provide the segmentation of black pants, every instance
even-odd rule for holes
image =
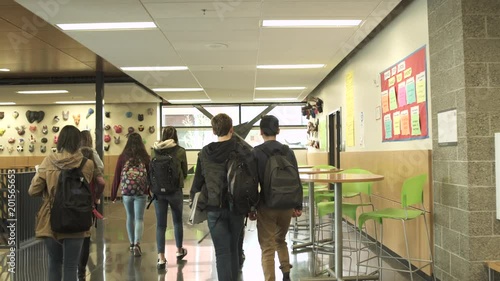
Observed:
[[[90,249],[90,237],[89,237],[84,238],[84,239],[81,251],[79,264],[78,267],[78,277],[80,278],[84,278],[86,274],[86,267],[88,262]]]

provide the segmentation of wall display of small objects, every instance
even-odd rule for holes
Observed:
[[[307,102],[306,106],[302,107],[302,115],[307,117],[308,121],[307,130],[308,137],[308,141],[307,145],[316,149],[320,149],[319,133],[318,135],[319,122],[320,116],[323,111],[323,102],[320,98],[312,97]]]

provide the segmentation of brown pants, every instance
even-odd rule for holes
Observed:
[[[290,225],[293,209],[279,210],[270,209],[264,206],[260,206],[257,213],[257,222],[258,238],[262,253],[262,265],[265,278],[265,281],[275,281],[275,253],[278,252],[278,256],[282,272],[289,272],[290,270],[289,254],[286,241],[285,240]]]

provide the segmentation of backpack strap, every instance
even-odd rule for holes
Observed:
[[[80,165],[78,169],[79,169],[81,172],[83,168],[88,159],[85,157],[83,157]]]

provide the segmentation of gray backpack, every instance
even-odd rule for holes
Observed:
[[[264,201],[266,206],[273,209],[288,209],[297,207],[302,205],[302,200],[303,194],[301,181],[299,175],[298,170],[286,157],[289,150],[288,146],[283,145],[280,150],[269,151],[268,149],[261,149],[268,156],[262,189],[264,196]]]

